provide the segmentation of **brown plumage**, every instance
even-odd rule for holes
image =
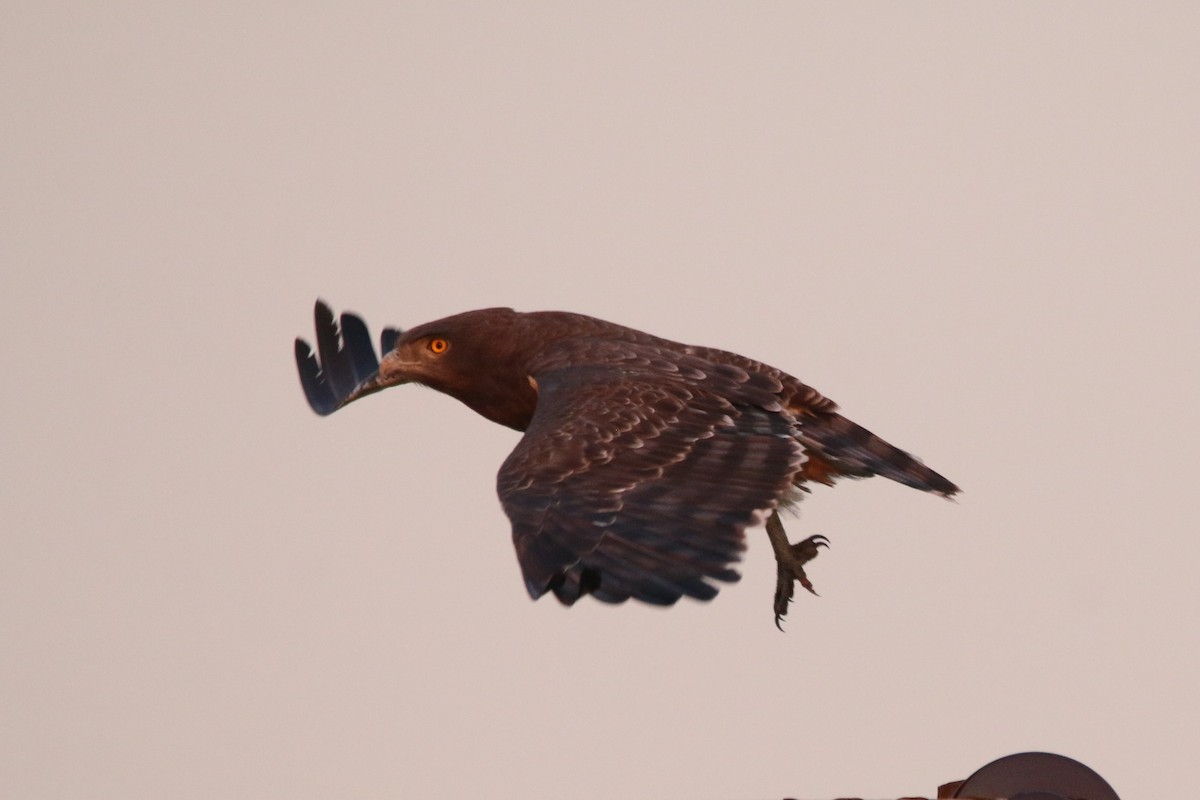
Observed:
[[[526,433],[500,468],[496,489],[512,525],[513,540],[527,589],[534,599],[549,591],[568,606],[588,593],[605,602],[640,601],[668,606],[684,595],[707,601],[717,594],[716,582],[736,582],[746,527],[765,522],[777,558],[776,623],[786,613],[795,581],[812,590],[802,567],[827,541],[819,536],[789,545],[776,509],[795,502],[807,483],[882,475],[912,487],[949,497],[959,489],[919,461],[840,415],[834,403],[783,371],[730,352],[680,344],[595,318],[562,312],[519,313],[503,307],[467,312],[403,331],[387,328],[381,337],[382,361],[377,361],[365,323],[353,314],[342,314],[339,325],[328,305],[316,302],[317,358],[304,340],[296,339],[295,353],[302,384],[312,409],[323,416],[365,395],[402,383],[421,383],[455,397],[486,418]]]

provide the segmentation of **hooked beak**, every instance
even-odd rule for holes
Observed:
[[[416,362],[404,360],[399,352],[392,350],[385,354],[380,363],[377,376],[370,382],[378,385],[372,387],[372,392],[380,389],[410,382],[415,379],[412,373],[412,367],[416,366]]]

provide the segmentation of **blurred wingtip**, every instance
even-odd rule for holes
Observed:
[[[300,381],[311,409],[320,416],[327,416],[354,399],[379,390],[372,380],[377,377],[378,363],[365,322],[357,315],[347,312],[338,317],[328,303],[319,298],[314,302],[315,348],[301,337],[295,339],[294,350]]]

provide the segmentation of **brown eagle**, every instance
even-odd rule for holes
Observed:
[[[790,545],[777,512],[797,501],[809,482],[831,484],[838,478],[880,476],[948,498],[960,490],[915,458],[840,415],[834,402],[783,371],[731,352],[674,342],[599,319],[567,312],[518,312],[504,307],[469,311],[403,331],[388,327],[381,335],[382,360],[377,360],[366,324],[356,314],[342,313],[339,322],[325,302],[315,306],[317,354],[301,338],[295,341],[295,355],[306,399],[317,414],[326,415],[357,399],[394,385],[418,382],[456,398],[481,415],[525,434],[500,468],[496,489],[512,525],[513,540],[528,593],[535,599],[550,591],[567,606],[587,594],[614,604],[629,599],[669,606],[684,595],[706,601],[718,594],[714,581],[736,582],[746,528],[764,522],[778,565],[774,605],[777,626],[785,614],[797,581],[813,592],[803,567],[828,540],[818,535]]]

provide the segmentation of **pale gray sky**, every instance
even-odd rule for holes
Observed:
[[[1200,738],[1197,452],[1200,69],[1193,4],[203,3],[6,3],[0,14],[0,290],[7,303],[0,438],[0,786],[13,798],[648,797],[923,796],[993,759],[1020,750],[1056,750],[1093,766],[1126,798],[1177,794]],[[919,455],[965,489],[956,505],[878,479],[815,492],[789,530],[834,541],[809,571],[823,597],[800,597],[783,636],[772,625],[773,560],[764,532],[752,530],[743,579],[712,602],[661,609],[528,601],[494,490],[494,473],[518,437],[430,390],[398,389],[321,420],[307,410],[293,370],[291,338],[309,335],[315,297],[363,314],[377,330],[485,305],[582,311],[686,341],[734,349],[787,369],[839,401],[850,417]]]

